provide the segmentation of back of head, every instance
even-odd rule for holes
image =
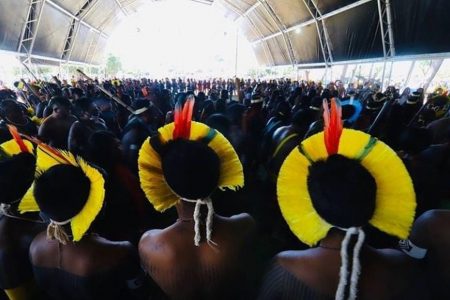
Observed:
[[[356,160],[350,159],[338,154],[329,156],[326,160],[317,161],[309,167],[308,188],[314,208],[328,222],[342,228],[359,227],[367,225],[375,210],[376,182],[370,173]]]
[[[217,114],[210,115],[205,121],[205,124],[217,130],[222,133],[225,137],[229,137],[230,133],[230,129],[231,123],[230,121],[225,115],[217,113]]]
[[[107,170],[110,170],[110,168],[121,160],[120,142],[112,132],[106,131],[96,131],[89,137],[87,146],[89,159],[91,162]]]
[[[213,191],[217,187],[220,174],[220,160],[216,153],[210,148],[204,144],[188,140],[178,139],[169,142],[165,147],[162,159],[162,167],[167,183],[176,194],[184,198],[193,200],[202,199],[210,196]]]
[[[69,165],[62,164],[54,166],[49,169],[35,180],[34,195],[41,211],[54,221],[61,222],[69,220],[79,213],[84,206],[88,197],[91,186],[89,179],[80,168]]]
[[[428,129],[424,128],[414,127],[410,127],[405,130],[401,134],[399,139],[400,149],[411,155],[415,155],[421,152],[431,145],[432,140],[432,136]]]
[[[66,110],[70,110],[70,109],[72,106],[71,102],[66,98],[61,96],[57,96],[52,98],[51,99],[48,106],[52,108],[53,110],[58,107],[64,108]]]
[[[83,97],[74,101],[73,104],[74,112],[77,117],[79,117],[81,116],[83,112],[88,112],[93,104],[93,102],[90,98],[84,97]]]
[[[8,158],[6,158],[0,161],[0,190],[2,191],[0,194],[0,203],[9,204],[22,198],[33,182],[36,162],[35,157],[30,153],[21,153]]]

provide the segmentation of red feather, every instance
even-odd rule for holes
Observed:
[[[337,103],[334,97],[331,101],[331,114],[329,109],[327,100],[323,100],[324,115],[323,113],[324,123],[324,140],[327,151],[329,155],[337,154],[339,147],[339,143],[340,139],[343,129],[343,123],[341,119],[342,111],[341,107]]]
[[[183,107],[178,103],[175,108],[174,116],[174,120],[175,126],[173,133],[173,138],[176,139],[178,138],[189,139],[190,135],[192,117],[193,113],[194,101],[194,96],[189,96],[185,103]]]
[[[33,137],[24,134],[20,134],[24,137],[40,147],[46,154],[53,157],[53,158],[62,160],[63,163],[71,164],[71,162],[64,157],[60,152],[60,151],[44,143],[37,138]]]
[[[12,125],[8,125],[8,127],[10,134],[11,134],[18,145],[22,153],[27,153],[31,152],[29,150],[22,139],[16,127]]]

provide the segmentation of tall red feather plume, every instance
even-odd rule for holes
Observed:
[[[339,143],[340,139],[343,129],[343,123],[341,119],[342,111],[341,107],[337,103],[334,97],[331,101],[331,114],[329,109],[327,100],[323,100],[324,115],[323,113],[324,123],[324,140],[327,151],[329,155],[337,154],[339,147]]]
[[[177,103],[174,114],[174,119],[175,127],[173,133],[173,139],[183,138],[184,139],[189,139],[190,135],[192,117],[193,113],[194,102],[194,98],[191,94],[186,101],[183,108],[180,103]]]
[[[50,156],[52,156],[56,159],[58,159],[62,160],[63,163],[71,164],[71,162],[66,159],[60,152],[60,151],[46,144],[38,139],[39,138],[29,136],[24,134],[20,134],[24,137],[30,141],[37,145],[45,152]]]
[[[29,149],[27,147],[21,137],[16,127],[12,125],[8,125],[8,128],[10,133],[18,145],[22,153],[30,153]]]

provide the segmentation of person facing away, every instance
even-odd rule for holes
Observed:
[[[286,251],[278,254],[264,281],[258,299],[426,299],[426,289],[421,289],[419,270],[399,250],[377,250],[366,244],[364,230],[369,224],[387,233],[401,238],[408,235],[413,219],[416,205],[413,185],[406,168],[393,150],[383,143],[362,132],[343,128],[339,108],[333,98],[330,115],[328,105],[324,100],[324,131],[305,140],[289,154],[281,168],[277,184],[277,196],[282,213],[291,230],[301,241],[311,246],[320,245],[303,251]],[[390,172],[385,172],[388,165]]]
[[[439,209],[441,210],[430,210],[421,215],[415,222],[408,240],[400,241],[400,248],[413,259],[420,263],[421,267],[425,274],[426,282],[430,289],[433,299],[450,299],[450,258],[448,254],[450,249],[450,237],[448,233],[450,226],[450,210]]]
[[[80,98],[75,101],[73,107],[78,120],[71,125],[68,137],[68,149],[74,154],[85,158],[87,154],[86,148],[88,143],[89,138],[95,131],[107,130],[105,123],[99,116],[100,112],[96,104],[89,98]]]
[[[59,96],[52,98],[49,104],[50,109],[52,109],[52,114],[47,117],[39,128],[38,135],[41,140],[51,146],[55,148],[62,149],[68,149],[68,138],[70,129],[72,125],[78,119],[71,114],[71,105],[70,101],[66,98]]]
[[[113,242],[103,238],[88,229],[102,208],[105,192],[104,186],[105,182],[103,175],[99,170],[91,166],[82,159],[67,152],[61,152],[42,144],[38,148],[38,175],[31,193],[27,194],[23,199],[19,207],[21,211],[39,211],[48,218],[49,224],[46,231],[39,234],[32,242],[29,252],[35,278],[39,287],[46,292],[51,299],[145,299],[146,294],[144,282],[141,278],[142,271],[139,265],[139,261],[136,249],[128,242]]]
[[[33,213],[25,215],[20,215],[17,209],[19,202],[28,189],[31,185],[34,179],[36,160],[33,154],[33,145],[27,141],[23,141],[13,128],[11,132],[15,138],[0,145],[0,187],[1,191],[0,198],[0,289],[4,290],[8,298],[12,300],[21,299],[30,299],[38,294],[33,277],[32,267],[29,259],[28,252],[29,247],[33,239],[44,227],[39,217]]]
[[[249,255],[254,223],[253,218],[247,214],[236,215],[228,218],[215,214],[210,196],[217,188],[226,188],[235,189],[243,184],[243,171],[239,159],[230,144],[221,133],[203,124],[191,121],[193,99],[187,101],[182,112],[181,104],[177,105],[174,118],[175,122],[162,127],[157,135],[145,141],[140,151],[139,160],[139,173],[142,187],[148,199],[159,212],[175,206],[178,214],[178,219],[172,226],[159,230],[150,230],[143,235],[139,244],[139,251],[143,267],[168,297],[172,299],[231,299],[248,298],[249,289],[244,279],[251,271]]]

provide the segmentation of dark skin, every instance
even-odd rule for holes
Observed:
[[[55,269],[60,269],[68,273],[85,278],[95,274],[110,271],[120,267],[121,273],[115,271],[114,275],[122,277],[126,280],[134,279],[140,273],[139,260],[136,249],[128,242],[112,242],[94,234],[89,234],[84,237],[78,242],[69,242],[65,245],[60,244],[55,240],[48,240],[45,232],[41,232],[34,240],[31,245],[29,251],[32,264],[37,267]],[[59,284],[56,278],[54,284]],[[136,299],[142,299],[137,296]],[[72,294],[77,291],[72,291]]]
[[[31,266],[29,259],[28,252],[29,247],[34,237],[45,228],[43,223],[32,222],[35,221],[39,221],[39,217],[34,214],[20,215],[20,217],[28,219],[31,221],[21,220],[5,216],[0,217],[0,268],[1,276],[4,280],[5,287],[8,289],[16,288],[25,284],[27,284],[33,280]],[[12,213],[13,209],[11,209],[11,214],[19,216],[18,213]],[[32,290],[27,291],[31,294],[35,292]],[[15,282],[14,286],[8,286]]]
[[[450,249],[450,237],[448,233],[450,226],[450,210],[430,210],[420,216],[415,222],[409,239],[417,246],[428,250],[427,254],[421,264],[426,271],[426,275],[432,292],[435,299],[446,299],[450,298],[450,258],[448,254]]]
[[[88,143],[89,136],[94,132],[98,130],[107,130],[107,129],[102,119],[93,116],[98,116],[98,110],[97,105],[91,104],[88,110],[81,113],[80,119],[72,124],[69,132],[68,139],[68,148],[73,154],[82,156],[86,154],[85,151],[86,144]]]
[[[68,149],[68,138],[70,129],[72,125],[77,119],[76,117],[70,114],[69,108],[59,105],[53,105],[53,112],[50,116],[46,118],[42,125],[40,126],[38,134],[39,138],[44,142],[55,148],[62,149]]]
[[[203,225],[201,231],[202,241],[199,247],[194,246],[194,224],[192,220],[194,205],[181,201],[177,206],[177,211],[180,219],[187,220],[177,222],[171,226],[162,230],[150,230],[143,235],[139,244],[139,251],[142,263],[144,267],[152,278],[167,295],[172,299],[230,299],[233,293],[243,293],[245,289],[242,285],[242,277],[245,277],[245,271],[251,272],[246,255],[249,248],[247,244],[251,239],[255,225],[252,217],[247,214],[242,214],[227,218],[215,215],[214,220],[212,240],[219,245],[214,249],[205,242],[205,231]]]
[[[422,282],[424,278],[420,278],[420,271],[417,265],[411,262],[402,252],[390,249],[378,250],[364,245],[360,253],[361,271],[358,287],[358,299],[427,299]],[[322,295],[334,298],[339,281],[339,271],[341,264],[340,249],[344,234],[336,230],[332,230],[320,243],[321,247],[313,248],[302,251],[287,251],[279,253],[276,257],[276,262],[311,289]]]

